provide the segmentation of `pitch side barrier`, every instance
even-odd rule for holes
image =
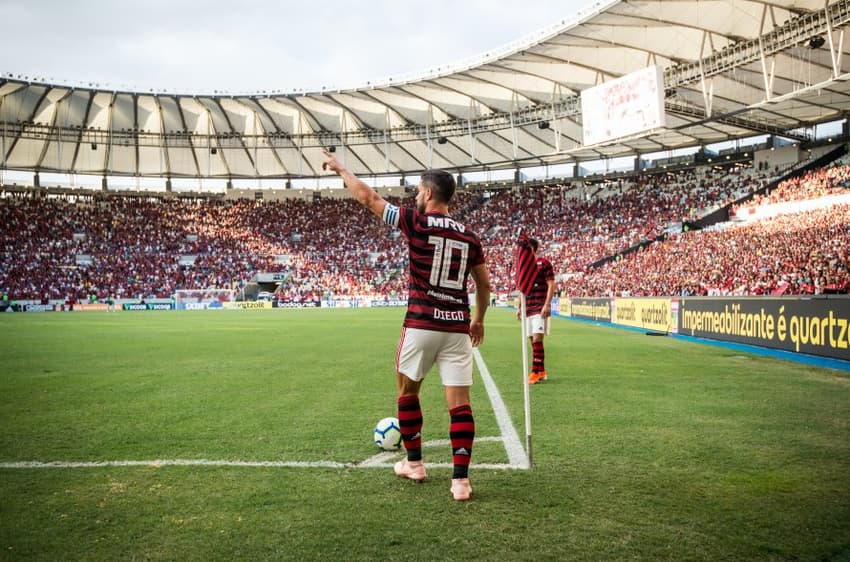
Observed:
[[[819,295],[786,297],[683,297],[659,298],[571,298],[567,306],[562,306],[562,314],[583,319],[633,327],[659,333],[672,333],[806,354],[850,361],[850,295]]]
[[[222,304],[222,309],[280,309],[303,308],[371,308],[396,307],[403,307],[407,305],[406,299],[378,299],[353,297],[351,298],[329,299],[321,300],[317,299],[305,300],[246,301],[226,302]]]
[[[562,315],[600,322],[612,323],[612,305],[613,299],[605,298],[593,298],[577,297],[569,299],[566,307],[562,304],[560,308]]]
[[[175,308],[171,302],[154,302],[152,303],[125,303],[121,305],[121,309],[125,311],[154,311],[171,310]]]
[[[766,297],[714,298],[710,297],[678,299],[678,334],[728,341],[845,360],[850,360],[850,296],[823,296],[774,298]]]

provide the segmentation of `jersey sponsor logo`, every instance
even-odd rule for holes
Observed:
[[[454,297],[445,293],[438,292],[433,290],[428,290],[427,295],[436,299],[445,301],[461,305],[466,304],[464,300],[459,298]]]

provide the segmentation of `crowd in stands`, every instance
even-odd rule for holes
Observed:
[[[281,298],[305,299],[325,295],[406,296],[407,259],[404,241],[351,199],[264,201],[131,197],[99,194],[86,200],[27,196],[0,198],[0,260],[0,289],[18,299],[146,298],[169,298],[177,289],[239,288],[262,272],[282,273]],[[761,188],[770,179],[736,167],[719,170],[706,167],[685,172],[652,174],[601,185],[561,185],[539,188],[517,188],[489,193],[459,191],[452,207],[456,216],[483,239],[495,292],[506,295],[512,287],[510,268],[518,227],[541,240],[544,253],[556,267],[561,294],[593,296],[683,294],[786,294],[848,291],[849,209],[844,206],[732,228],[672,235],[664,242],[650,243],[671,229]],[[780,186],[768,198],[812,197],[830,190],[847,190],[848,167],[833,166]],[[600,267],[596,263],[640,243],[646,248]],[[412,205],[412,197],[392,202]]]
[[[732,224],[722,229],[681,233],[603,266],[571,277],[562,284],[563,294],[591,296],[706,295],[764,295],[850,293],[850,204],[830,205],[815,210],[782,215],[738,226]],[[782,181],[769,193],[748,204],[752,207],[783,202],[811,200],[841,193],[850,194],[850,165],[837,163]]]
[[[574,276],[562,282],[562,291],[570,296],[741,295],[767,295],[847,293],[850,288],[850,225],[850,205],[838,205],[804,213],[781,215],[768,220],[749,223],[742,226],[677,234],[663,242],[650,245],[617,261],[613,261],[588,273]]]
[[[744,204],[733,206],[732,214],[744,214],[752,212],[757,206],[783,202],[809,200],[846,192],[850,186],[850,165],[842,163],[816,169],[796,177],[790,178],[783,181],[774,189],[768,193],[755,195],[752,200]]]
[[[542,242],[546,248],[546,255],[561,274],[588,271],[591,265],[605,258],[663,234],[669,225],[693,219],[741,196],[755,191],[767,183],[767,179],[736,167],[720,170],[711,168],[640,176],[628,182],[621,182],[602,188],[591,186],[589,191],[567,186],[532,189],[521,189],[500,193],[462,218],[477,232],[483,233],[484,245],[488,247],[494,285],[502,290],[510,289],[510,264],[517,231],[521,227]]]
[[[330,290],[347,294],[396,292],[402,289],[405,260],[399,244],[379,230],[388,228],[370,218],[353,200],[288,201],[264,203],[251,200],[225,201],[191,201],[155,198],[99,197],[88,203],[73,203],[65,200],[26,197],[4,199],[1,207],[5,225],[0,236],[0,252],[4,265],[0,278],[0,287],[22,299],[86,298],[92,294],[122,298],[168,298],[178,289],[227,288],[244,284],[258,272],[284,272],[288,278],[288,291],[303,296]],[[181,256],[191,256],[186,265],[180,265]],[[86,263],[78,264],[77,256],[87,256]]]

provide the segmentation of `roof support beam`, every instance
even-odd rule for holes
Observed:
[[[723,73],[737,67],[758,61],[762,58],[795,46],[804,40],[827,32],[827,19],[834,28],[850,23],[850,0],[840,0],[821,11],[812,12],[792,20],[768,33],[752,40],[740,42],[729,46],[699,61],[669,67],[665,72],[665,87],[673,87],[690,84],[697,81],[703,73],[707,76]]]
[[[160,167],[162,171],[164,162],[164,169],[166,178],[171,179],[171,171],[170,156],[168,150],[168,137],[165,133],[165,128],[163,111],[159,96],[154,96],[155,103],[159,118],[160,130],[160,140],[161,144],[160,149]]]
[[[840,30],[837,47],[835,44],[833,20],[828,9],[828,4],[829,0],[824,0],[825,6],[827,32],[826,32],[832,65],[832,77],[837,78],[841,73],[841,58],[843,50],[844,29]]]
[[[193,139],[193,135],[189,135],[188,132],[187,124],[184,112],[178,98],[174,98],[179,113],[183,134],[185,134],[189,151],[192,156],[195,166],[197,176],[201,176],[200,165],[194,145]]]
[[[107,112],[107,120],[106,129],[108,136],[108,141],[104,155],[103,171],[104,179],[110,170],[110,165],[113,155],[114,132],[112,128],[114,109],[114,105],[117,94],[117,92],[113,92],[109,101]]]
[[[95,94],[96,93],[90,90],[86,106],[74,152],[70,165],[72,171],[76,169],[76,164],[83,141],[83,139],[88,121],[89,115]]]
[[[771,56],[769,72],[767,66],[767,55],[765,51],[764,38],[764,29],[765,21],[768,10],[766,4],[762,9],[762,15],[760,25],[760,35],[758,39],[759,57],[761,63],[763,82],[764,80],[764,99],[769,102],[772,97],[775,73],[775,58]],[[702,63],[702,58],[700,62]]]
[[[714,122],[748,129],[756,133],[779,135],[801,141],[809,140],[803,135],[799,135],[791,133],[779,128],[747,119],[736,115],[736,113],[747,111],[750,108],[743,108],[739,110],[719,117],[707,118],[696,108],[683,105],[678,105],[668,100],[665,105],[668,112],[685,116],[695,117],[700,118],[696,121],[690,122],[689,125],[701,124],[708,125]]]
[[[712,114],[713,96],[713,81],[710,82],[707,88],[706,84],[706,78],[704,68],[702,61],[704,57],[707,38],[710,41],[709,33],[704,32],[700,52],[700,70],[701,74],[700,83],[705,109],[706,117],[710,118]]]
[[[278,132],[283,132],[278,130],[274,131],[270,131],[264,128],[265,140],[274,158],[285,174],[289,174],[289,170],[285,165],[278,152],[276,146],[271,137],[272,134]],[[254,112],[256,118],[262,123],[262,119],[259,117],[258,110],[264,114],[270,123],[274,125],[275,122],[267,109],[263,104],[255,103],[254,106],[255,107]]]
[[[514,92],[512,96],[511,105],[510,118],[511,128],[510,126],[511,133],[513,158],[516,159],[518,152],[518,144],[516,124],[514,122],[514,117],[513,119],[514,111],[518,108],[516,92]]]

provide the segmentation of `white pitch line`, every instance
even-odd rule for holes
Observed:
[[[473,353],[479,371],[483,380],[501,432],[509,463],[513,468],[524,469],[530,469],[530,461],[523,447],[518,434],[512,423],[506,406],[478,349],[474,348]]]
[[[253,461],[231,460],[185,459],[130,460],[95,461],[32,461],[0,462],[0,469],[74,468],[127,467],[202,466],[238,467],[305,468],[385,468],[393,466],[392,459],[401,453],[391,452],[383,452],[358,463],[346,463],[331,461]],[[508,456],[509,463],[472,463],[472,468],[501,470],[520,469],[528,469],[530,465],[529,461],[500,394],[478,349],[473,349],[474,357],[483,380],[502,436],[476,438],[477,442],[494,441],[502,441]],[[444,446],[450,444],[450,440],[433,440],[422,444],[427,447],[436,446]],[[452,468],[452,463],[428,463],[428,467],[441,468]]]
[[[401,448],[397,451],[383,451],[376,454],[368,459],[357,464],[358,467],[382,467],[393,466],[389,459],[394,459],[401,456],[404,452]],[[423,448],[440,447],[450,446],[451,442],[447,439],[428,440],[422,444]],[[504,442],[502,436],[493,436],[491,437],[476,437],[474,442]],[[473,462],[471,466],[476,467],[490,466],[489,467],[497,466],[505,468],[514,468],[509,465],[489,465],[477,464]],[[426,465],[435,467],[444,466],[439,464],[430,462]],[[445,466],[451,467],[454,465],[446,464]]]
[[[343,463],[331,461],[236,461],[197,459],[160,459],[156,460],[126,460],[104,461],[52,461],[46,462],[34,461],[0,462],[0,469],[100,468],[119,467],[151,467],[156,468],[170,466],[190,466],[242,467],[263,468],[333,468],[337,469],[370,468],[387,468],[392,467],[394,463],[388,462],[374,462],[374,458],[362,463]],[[520,468],[509,464],[489,463],[472,463],[472,467],[477,469],[510,470]],[[453,468],[453,463],[427,463],[428,468]]]
[[[32,461],[0,462],[0,469],[70,468],[136,467],[193,466],[296,468],[383,468],[392,467],[394,458],[400,456],[402,452],[385,451],[377,454],[364,461],[356,463],[346,463],[331,461],[252,461],[230,460],[187,459],[123,460],[101,461]],[[510,464],[488,463],[473,463],[472,467],[476,468],[502,470],[519,468]],[[450,440],[433,440],[423,443],[423,447],[436,447],[449,445]],[[484,442],[504,441],[501,436],[481,437],[475,441]],[[453,468],[452,463],[428,463],[429,468]]]
[[[111,467],[135,467],[139,466],[148,467],[177,466],[216,466],[239,467],[269,467],[316,468],[320,467],[333,468],[345,468],[352,465],[344,463],[329,461],[256,461],[189,459],[157,459],[155,460],[124,460],[102,461],[56,461],[42,462],[38,461],[4,462],[0,463],[0,468],[7,469],[52,468],[88,468]]]

